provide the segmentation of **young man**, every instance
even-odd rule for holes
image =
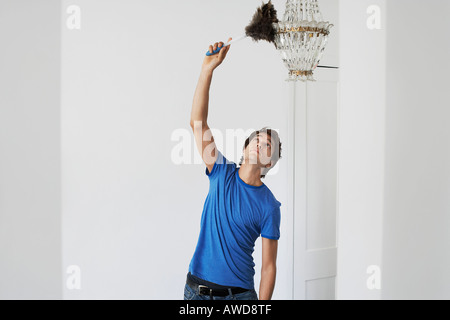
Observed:
[[[224,60],[231,47],[227,46],[214,55],[205,57],[202,65],[200,78],[195,92],[191,116],[191,124],[198,149],[207,168],[205,172],[210,181],[210,189],[204,205],[201,221],[201,229],[196,248],[190,264],[183,297],[188,300],[224,299],[257,300],[258,296],[254,288],[254,264],[252,255],[256,239],[262,235],[262,264],[259,297],[262,301],[271,299],[275,283],[278,240],[280,236],[280,203],[261,179],[277,162],[281,156],[281,145],[277,131],[265,128],[254,132],[246,139],[239,169],[234,162],[230,161],[217,149],[207,122],[209,93],[213,72]],[[223,41],[208,47],[211,53],[219,47],[223,46]]]

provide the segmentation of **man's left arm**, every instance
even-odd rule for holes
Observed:
[[[261,279],[259,291],[259,300],[270,300],[272,296],[275,284],[276,274],[276,260],[277,256],[278,240],[274,240],[262,237],[262,260]]]

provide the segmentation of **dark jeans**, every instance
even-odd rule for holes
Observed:
[[[252,289],[245,292],[234,294],[229,289],[230,294],[226,296],[212,296],[213,300],[259,300],[256,291]],[[208,295],[200,295],[198,291],[193,289],[186,282],[184,290],[184,300],[211,300],[211,297]],[[195,279],[197,283],[211,286],[215,287],[219,286],[203,280],[196,277],[190,279]],[[188,278],[192,276],[188,274]]]
[[[257,294],[255,290],[253,289],[246,292],[222,297],[223,296],[213,296],[213,300],[258,300]],[[211,300],[209,295],[200,295],[196,292],[190,287],[186,284],[185,286],[184,293],[184,300]]]

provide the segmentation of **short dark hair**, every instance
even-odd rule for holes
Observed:
[[[268,168],[264,168],[262,172],[261,178],[264,178],[268,171],[274,167],[278,161],[278,160],[282,158],[281,153],[282,149],[281,146],[282,144],[279,138],[278,132],[274,130],[267,127],[262,128],[262,129],[254,131],[245,141],[243,150],[244,152],[250,142],[255,137],[260,133],[266,133],[271,138],[272,144],[272,153],[271,162],[274,164]],[[244,160],[244,156],[242,155],[239,164],[241,166]]]

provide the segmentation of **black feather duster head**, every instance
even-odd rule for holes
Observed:
[[[267,4],[263,4],[261,8],[258,8],[252,19],[252,20],[245,30],[247,36],[251,37],[254,41],[263,40],[274,43],[276,31],[272,24],[278,22],[277,16],[277,12],[270,0]]]

